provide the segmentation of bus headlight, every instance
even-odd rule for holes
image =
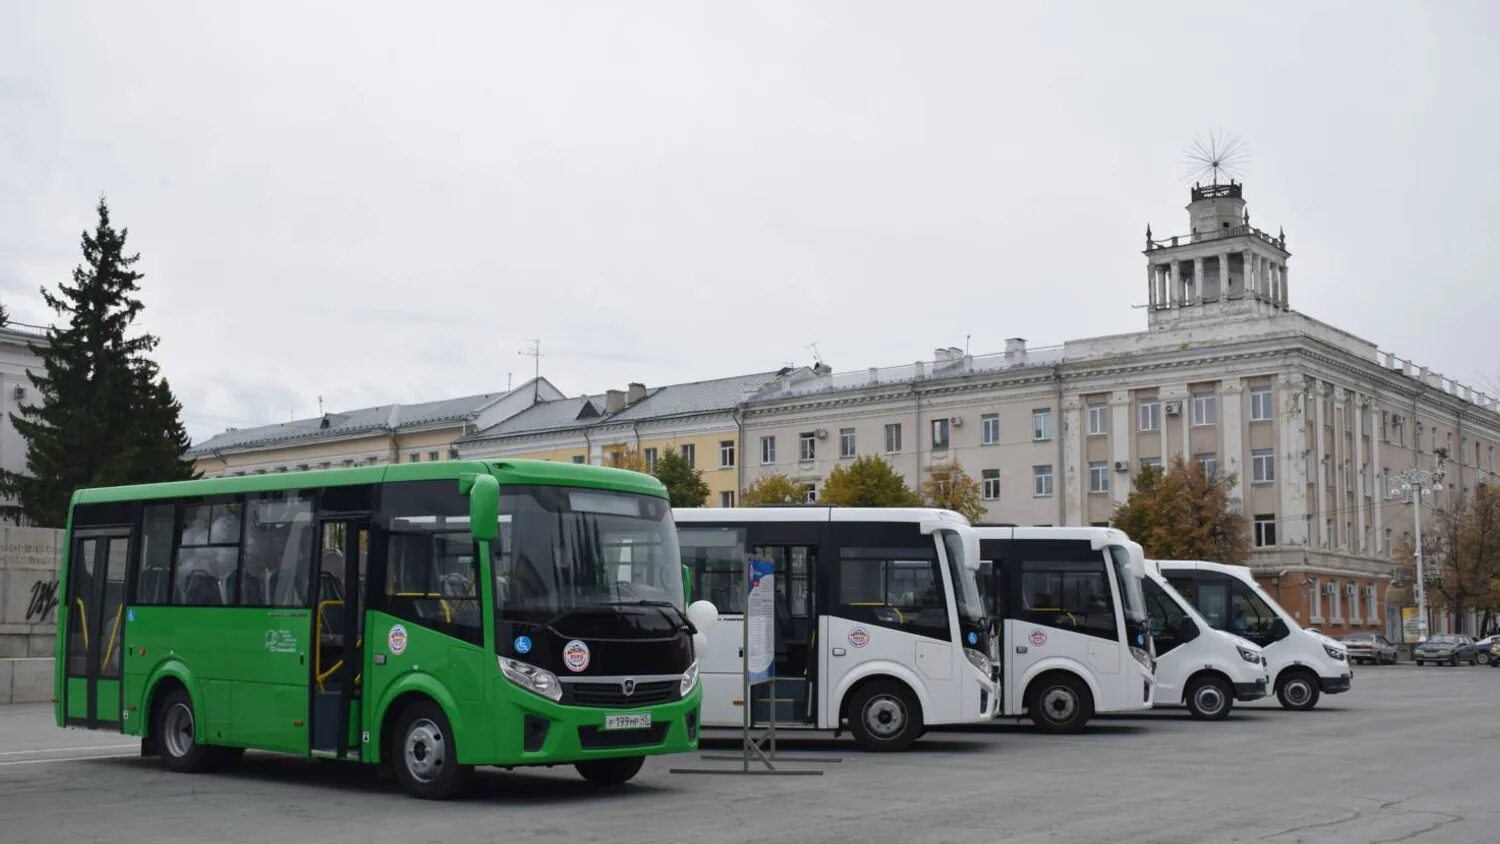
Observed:
[[[680,683],[680,696],[685,697],[689,694],[698,683],[699,673],[698,661],[694,661],[682,675]]]
[[[1260,655],[1256,652],[1243,647],[1238,647],[1239,654],[1244,661],[1254,664],[1260,664]]]
[[[525,689],[555,702],[561,700],[562,690],[558,678],[551,672],[526,663],[503,657],[498,657],[500,671],[505,677]]]
[[[1143,649],[1131,645],[1130,650],[1133,657],[1144,667],[1149,671],[1154,673],[1154,667],[1152,657]]]
[[[1344,661],[1346,658],[1346,653],[1342,648],[1338,648],[1325,644],[1324,647],[1325,651],[1330,658],[1339,661]]]
[[[991,674],[991,663],[988,657],[980,651],[964,647],[963,652],[968,661],[988,679]]]

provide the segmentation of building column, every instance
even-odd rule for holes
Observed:
[[[1309,508],[1317,523],[1314,535],[1318,537],[1320,547],[1330,545],[1330,538],[1327,534],[1327,495],[1326,480],[1328,473],[1325,462],[1329,459],[1326,453],[1326,429],[1325,396],[1330,388],[1323,381],[1316,381],[1313,396],[1316,406],[1314,412],[1315,476],[1315,508]]]
[[[1220,253],[1219,257],[1220,269],[1218,300],[1222,302],[1228,300],[1230,293],[1230,252],[1226,251]]]
[[[1289,291],[1287,273],[1287,267],[1283,264],[1281,268],[1281,292],[1280,301],[1281,307],[1285,310],[1289,310]]]
[[[1169,282],[1168,299],[1171,307],[1175,308],[1182,306],[1182,293],[1179,263],[1177,259],[1173,259],[1169,265]]]
[[[1118,390],[1111,393],[1109,402],[1111,415],[1109,437],[1111,445],[1111,457],[1113,462],[1122,462],[1133,470],[1131,447],[1134,437],[1130,416],[1130,392],[1126,390]],[[1132,474],[1122,474],[1114,471],[1111,465],[1111,492],[1113,501],[1118,505],[1123,504],[1129,493]]]
[[[1243,460],[1245,444],[1242,421],[1242,407],[1243,385],[1239,378],[1235,378],[1222,383],[1219,390],[1220,417],[1218,454],[1220,462],[1220,473],[1233,472],[1236,480],[1230,494],[1232,501],[1244,502],[1244,464]]]
[[[1257,274],[1257,291],[1259,298],[1265,301],[1270,301],[1269,276],[1269,272],[1268,259],[1263,256],[1256,256]]]
[[[1383,513],[1385,496],[1387,492],[1384,485],[1381,460],[1381,438],[1376,431],[1377,427],[1374,423],[1373,415],[1380,412],[1377,406],[1372,402],[1371,459],[1370,463],[1373,519],[1373,545],[1382,554],[1388,554],[1390,549],[1384,546]]]
[[[1307,545],[1310,538],[1307,525],[1306,431],[1308,411],[1302,399],[1304,385],[1290,375],[1285,374],[1278,377],[1276,384],[1276,412],[1274,424],[1278,428],[1280,457],[1277,468],[1282,471],[1278,477],[1279,501],[1278,545]]]
[[[1204,274],[1203,263],[1203,257],[1196,257],[1193,262],[1194,266],[1193,279],[1193,293],[1190,303],[1194,305],[1201,305],[1203,300],[1204,290],[1203,278]]]
[[[1366,398],[1355,392],[1352,403],[1355,412],[1354,431],[1355,474],[1357,486],[1355,490],[1356,512],[1356,540],[1350,544],[1362,554],[1369,552],[1365,541],[1366,529],[1366,513],[1367,505],[1364,493],[1367,483],[1372,490],[1374,485],[1366,470],[1363,440],[1363,426]]]
[[[1157,265],[1153,264],[1148,264],[1148,306],[1150,310],[1155,310],[1157,302],[1157,293],[1159,278],[1159,269]]]
[[[1088,468],[1082,457],[1083,453],[1081,440],[1084,434],[1081,424],[1081,401],[1079,396],[1067,396],[1061,403],[1059,425],[1054,434],[1062,438],[1063,445],[1062,488],[1061,493],[1064,497],[1064,525],[1075,526],[1085,524],[1086,505],[1088,492],[1087,476],[1083,474]],[[1054,478],[1054,492],[1057,493],[1057,478]]]
[[[1242,272],[1241,295],[1245,297],[1252,297],[1252,287],[1254,275],[1254,257],[1252,251],[1247,249],[1242,252]]]

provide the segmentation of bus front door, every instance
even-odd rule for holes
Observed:
[[[69,586],[67,593],[68,622],[67,631],[67,666],[64,700],[67,723],[91,728],[120,726],[122,719],[121,669],[126,626],[125,589],[130,534],[128,530],[106,530],[75,534],[71,548]]]
[[[359,758],[361,720],[358,715],[363,669],[363,626],[369,526],[364,520],[322,520],[319,526],[319,549],[314,608],[314,658],[311,664],[312,698],[310,745],[313,754]]]

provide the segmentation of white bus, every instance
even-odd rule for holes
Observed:
[[[756,724],[775,718],[776,726],[850,731],[862,750],[904,750],[931,725],[987,721],[997,714],[998,696],[993,669],[994,648],[976,583],[978,544],[973,530],[963,517],[948,511],[912,508],[771,507],[674,510],[681,550],[694,598],[712,601],[724,622],[713,627],[699,665],[704,697],[701,723],[709,727],[738,727],[743,723],[741,628],[745,601],[743,571],[747,556],[775,562],[775,707],[763,685],[751,706]]]
[[[1201,561],[1160,561],[1156,561],[1164,577],[1186,598],[1213,627],[1239,635],[1261,646],[1267,660],[1272,686],[1282,706],[1290,710],[1308,710],[1316,706],[1322,693],[1337,694],[1350,690],[1353,678],[1346,646],[1326,636],[1306,630],[1256,583],[1249,567]]]
[[[1163,577],[1157,564],[1149,559],[1146,563],[1145,597],[1157,659],[1155,676],[1157,706],[1183,702],[1194,718],[1206,720],[1226,719],[1236,701],[1246,702],[1266,697],[1269,686],[1267,661],[1260,646],[1239,636],[1213,628],[1181,594]]]
[[[1142,592],[1144,557],[1122,531],[1106,528],[979,527],[981,590],[998,632],[1004,715],[1028,713],[1039,729],[1050,732],[1078,732],[1093,714],[1147,710],[1154,704],[1154,659]]]

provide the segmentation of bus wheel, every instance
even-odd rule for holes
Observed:
[[[575,768],[584,779],[595,786],[607,787],[621,785],[636,776],[643,767],[644,757],[624,757],[617,758],[582,761],[575,764]]]
[[[1193,718],[1204,720],[1219,720],[1227,717],[1233,706],[1232,692],[1227,683],[1218,677],[1206,676],[1193,682],[1189,687],[1186,697],[1187,706]]]
[[[392,754],[396,776],[402,787],[409,795],[423,799],[441,800],[457,795],[466,784],[473,769],[459,764],[449,722],[438,705],[424,700],[408,706],[401,714],[394,733],[397,743]]]
[[[850,731],[861,750],[878,752],[906,750],[925,730],[919,705],[909,690],[899,684],[891,682],[872,682],[860,688],[850,701],[848,715]]]
[[[185,689],[177,688],[169,693],[160,708],[156,727],[158,739],[157,743],[162,761],[168,769],[179,772],[197,773],[209,770],[214,762],[214,748],[199,744],[195,740],[195,717],[191,699]]]
[[[1309,672],[1297,671],[1290,674],[1278,684],[1277,693],[1278,699],[1283,707],[1289,710],[1300,711],[1310,710],[1315,707],[1320,697],[1320,691],[1315,678]]]
[[[1031,718],[1040,730],[1050,733],[1076,733],[1081,731],[1093,712],[1089,692],[1077,678],[1067,674],[1059,673],[1044,677],[1035,683],[1033,696],[1029,708]]]

